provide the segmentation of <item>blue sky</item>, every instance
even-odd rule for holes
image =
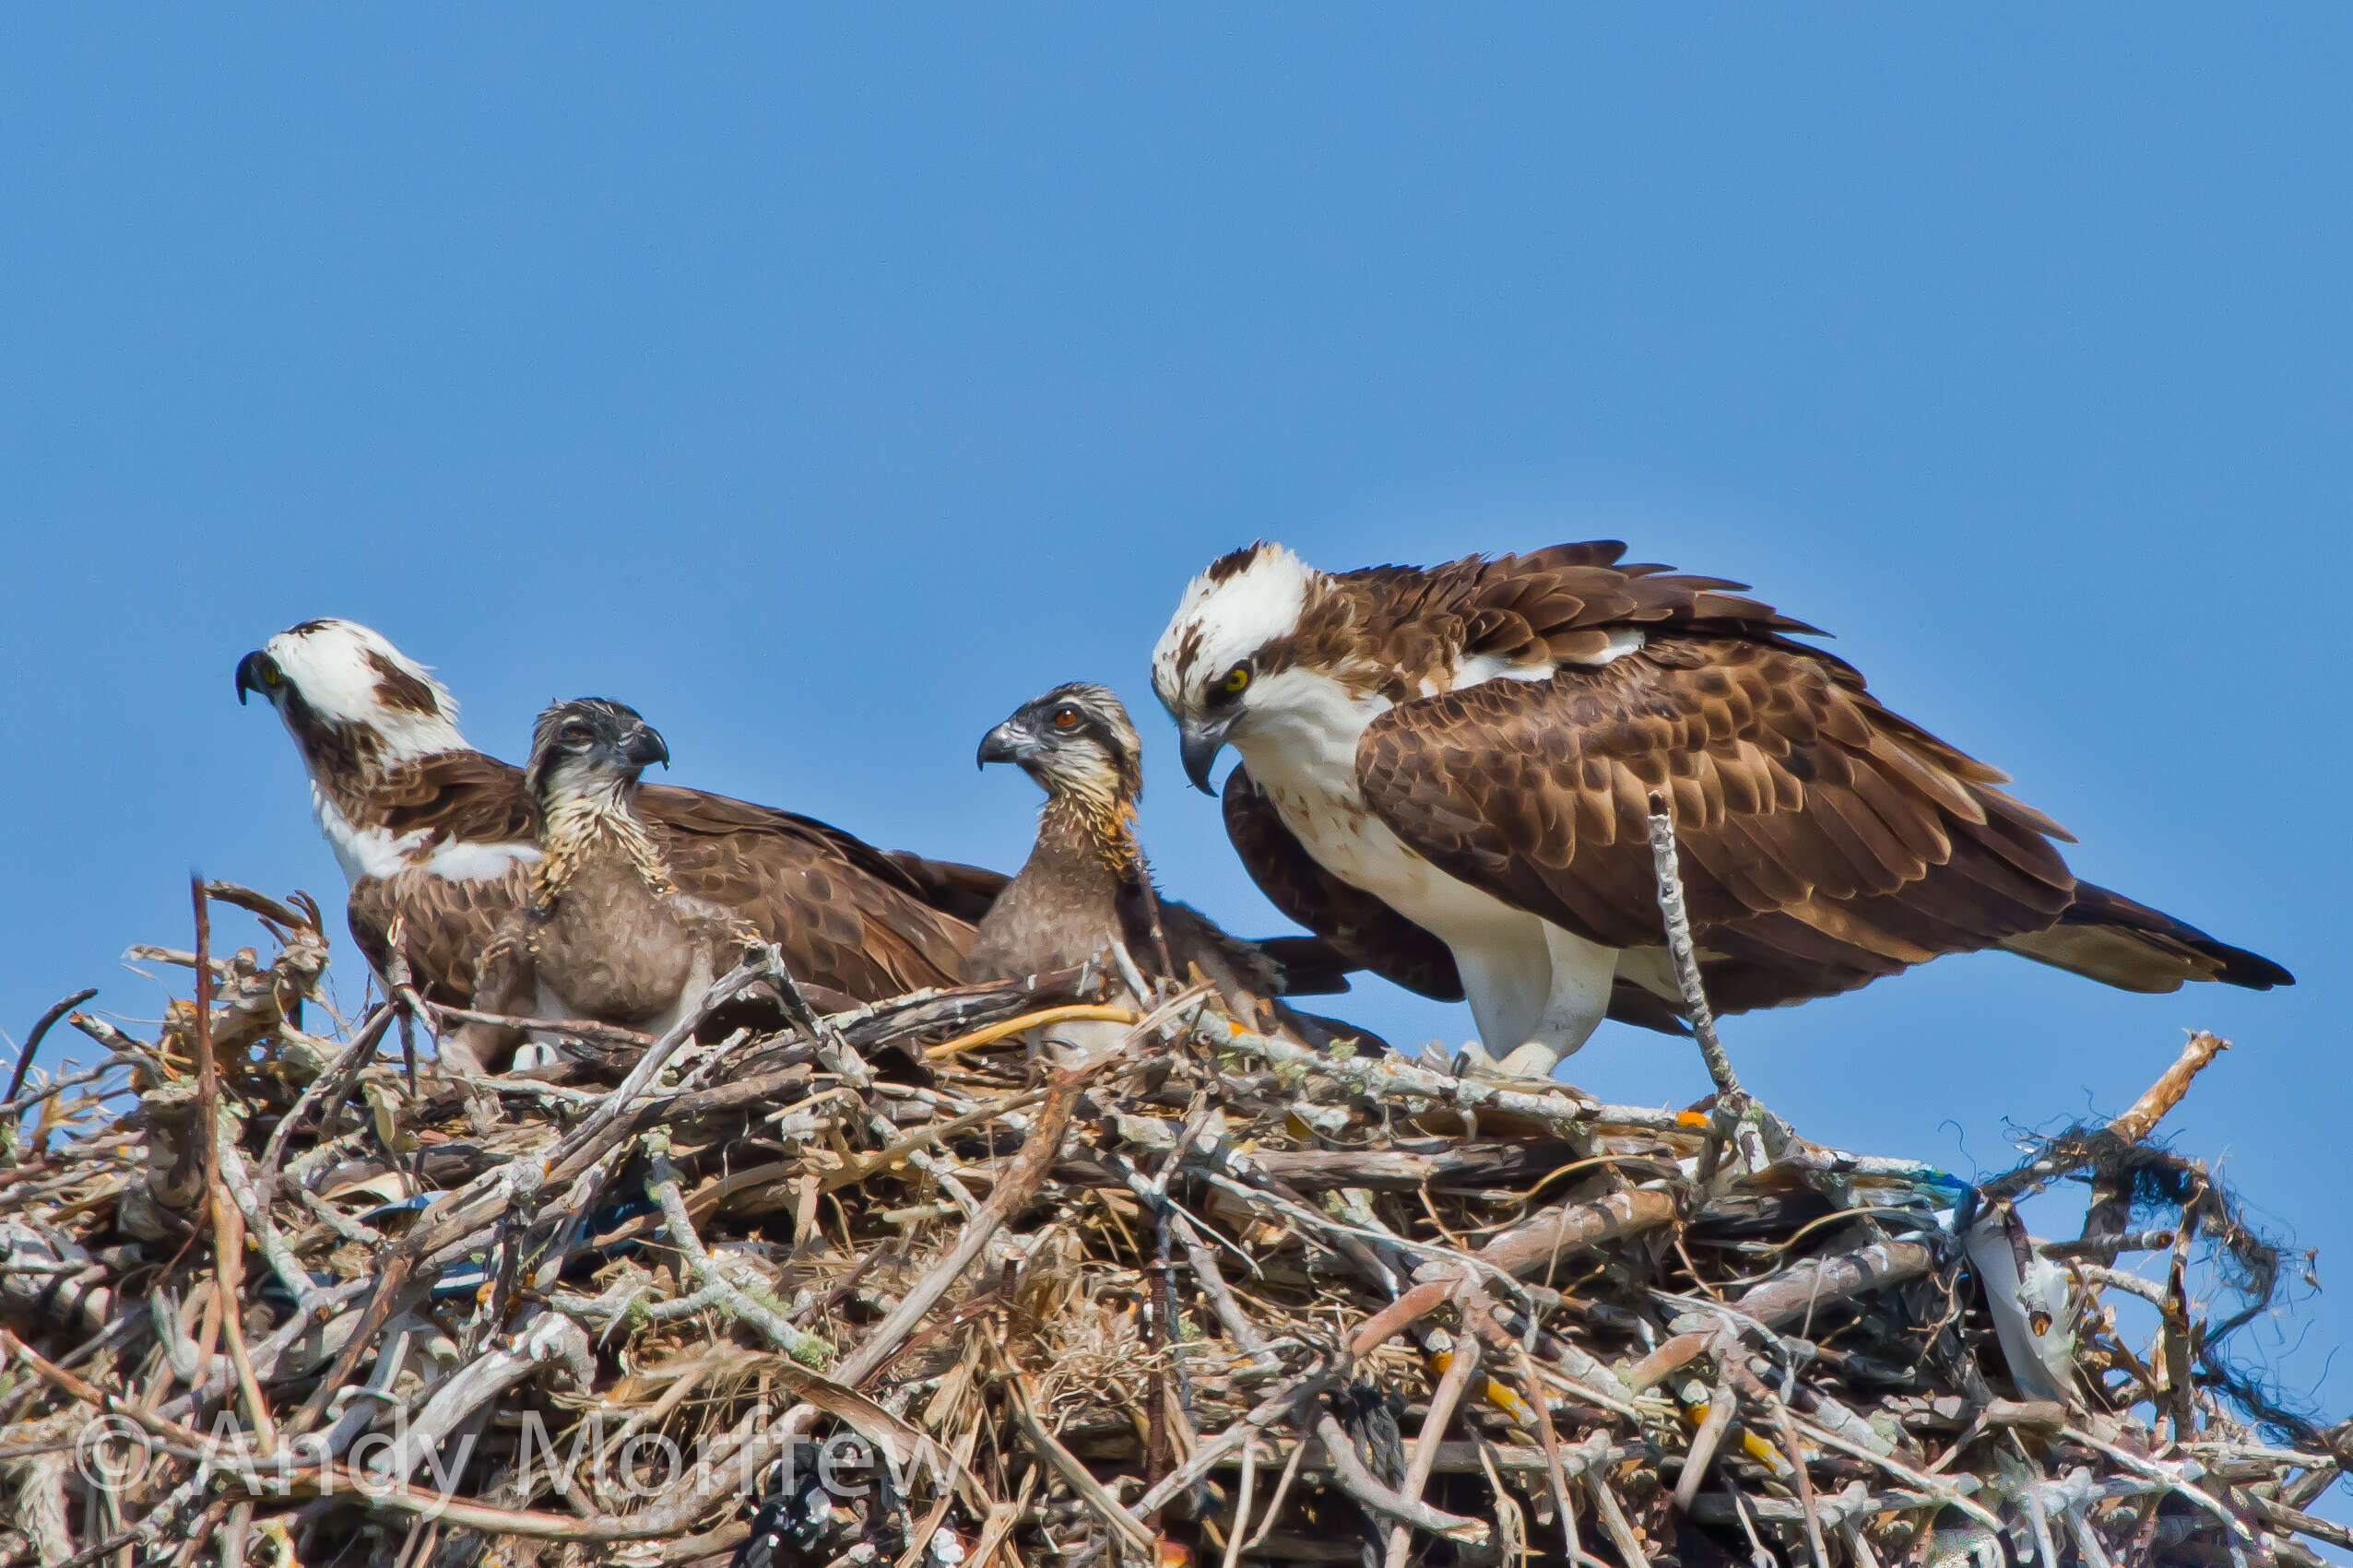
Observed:
[[[887,19],[627,11],[18,10],[0,23],[0,485],[11,810],[0,816],[0,1029],[85,983],[124,1017],[154,1017],[161,992],[115,962],[128,942],[184,940],[186,870],[340,895],[290,746],[268,713],[231,698],[237,656],[301,618],[364,619],[444,674],[479,745],[516,756],[540,704],[590,691],[633,701],[668,736],[676,779],[823,815],[880,842],[1011,867],[1027,847],[1034,792],[1018,774],[971,770],[977,737],[1019,701],[1066,678],[1104,679],[1131,700],[1150,749],[1144,830],[1168,889],[1244,929],[1271,929],[1148,694],[1147,652],[1189,572],[1261,534],[1332,568],[1620,536],[1642,557],[1737,578],[1826,628],[1896,708],[2002,766],[2081,838],[2079,870],[2281,960],[2303,979],[2293,992],[2131,997],[2002,956],[1950,960],[1854,996],[1732,1022],[1727,1040],[1749,1082],[1813,1137],[1990,1172],[2008,1162],[2005,1128],[2122,1107],[2201,1025],[2237,1041],[2172,1124],[2336,1275],[2353,1235],[2333,1187],[2344,1141],[2346,660],[2338,623],[2353,480],[2347,13],[2292,7],[2238,17],[2157,6],[2100,11],[1424,10],[894,10]],[[1685,1101],[1705,1086],[1690,1053],[1609,1028],[1568,1074],[1610,1098]],[[2262,1332],[2290,1390],[2353,1406],[2342,1293]],[[1395,1038],[1464,1037],[1468,1015],[1366,985],[1352,1007]]]

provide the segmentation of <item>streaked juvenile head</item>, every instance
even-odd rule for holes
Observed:
[[[553,703],[538,715],[526,771],[526,786],[543,808],[583,799],[618,806],[633,792],[644,767],[653,762],[668,763],[669,758],[664,739],[631,707],[607,699],[584,698]]]
[[[1103,808],[1115,808],[1133,803],[1141,794],[1141,741],[1121,701],[1109,689],[1088,682],[1065,683],[1023,705],[985,736],[978,751],[977,762],[1013,762],[1021,767],[1056,799],[1074,796]]]

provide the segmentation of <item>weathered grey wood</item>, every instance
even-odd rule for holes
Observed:
[[[1740,1315],[1776,1328],[1803,1317],[1811,1308],[1838,1304],[1852,1297],[1928,1274],[1936,1267],[1936,1256],[1929,1245],[1910,1240],[1882,1239],[1848,1253],[1806,1260],[1728,1304]],[[1712,1314],[1694,1313],[1678,1315],[1671,1327],[1678,1334],[1704,1331],[1721,1320]]]

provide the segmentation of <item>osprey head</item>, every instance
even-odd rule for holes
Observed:
[[[654,761],[668,766],[669,759],[664,739],[629,706],[605,699],[583,698],[550,704],[536,719],[533,744],[526,767],[526,786],[543,808],[572,798],[592,798],[617,804],[633,791],[644,768]]]
[[[273,637],[261,648],[246,654],[236,668],[236,690],[241,703],[256,691],[271,703],[293,736],[314,776],[325,773],[344,778],[416,758],[467,748],[456,726],[457,705],[445,688],[379,633],[355,622],[332,619],[307,620]]]
[[[1054,796],[1075,795],[1108,808],[1134,801],[1141,795],[1141,742],[1123,705],[1112,690],[1098,685],[1075,681],[1058,687],[1023,705],[987,734],[978,749],[977,763],[1014,762]]]
[[[1264,681],[1289,667],[1304,613],[1322,577],[1283,545],[1262,541],[1219,558],[1191,582],[1155,648],[1153,667],[1153,689],[1180,728],[1182,759],[1188,779],[1205,793],[1212,793],[1209,772],[1220,749],[1270,701]]]

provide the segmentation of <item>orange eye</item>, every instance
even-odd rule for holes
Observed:
[[[1068,707],[1057,711],[1053,717],[1053,722],[1057,728],[1067,730],[1075,727],[1080,721],[1076,711]]]

